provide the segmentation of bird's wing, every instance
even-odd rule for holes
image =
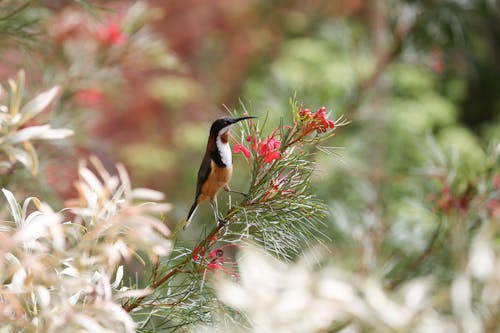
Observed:
[[[211,172],[211,159],[209,158],[204,158],[198,172],[197,180],[196,199],[197,199],[201,192],[202,185],[204,184]]]

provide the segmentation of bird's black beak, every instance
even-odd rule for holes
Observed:
[[[258,117],[252,116],[246,116],[242,117],[236,118],[231,119],[232,124],[234,124],[238,122],[243,120],[256,118]]]

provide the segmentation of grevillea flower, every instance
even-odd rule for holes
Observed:
[[[197,261],[200,257],[201,256],[203,256],[205,251],[203,247],[200,247],[200,245],[197,245],[194,249],[191,256],[193,260],[193,261]]]
[[[250,158],[250,151],[243,145],[239,143],[233,147],[233,153],[237,153],[241,152],[246,158]]]
[[[303,130],[304,136],[314,131],[319,133],[323,133],[330,129],[335,128],[335,123],[327,118],[328,116],[326,112],[326,108],[322,107],[317,110],[313,114],[309,109],[300,107],[299,111],[299,115],[302,121],[303,125]]]
[[[304,109],[300,108],[299,113],[299,114],[304,120],[307,119],[312,119],[313,117],[313,113],[307,108]]]
[[[334,128],[336,124],[332,121],[327,119],[326,108],[324,107],[320,107],[322,108],[318,109],[314,116],[315,121],[316,119],[317,125],[317,130],[323,132],[324,132],[329,128]]]
[[[265,159],[263,160],[267,163],[272,163],[275,159],[279,159],[281,158],[281,154],[279,150],[281,146],[281,141],[275,139],[273,134],[271,135],[262,142],[260,143],[259,148],[259,155]]]
[[[234,277],[238,277],[236,266],[236,264],[232,258],[228,256],[224,256],[224,248],[231,246],[236,246],[233,244],[227,244],[213,250],[212,250],[206,254],[206,248],[207,244],[204,246],[197,245],[191,255],[192,260],[201,264],[206,264],[206,270],[212,272],[221,271]],[[214,242],[218,239],[215,236],[208,241]]]
[[[231,243],[222,247],[213,250],[209,253],[208,258],[210,260],[207,265],[207,270],[212,272],[219,271],[223,272],[232,276],[238,279],[238,275],[236,271],[236,263],[229,257],[224,257],[224,252],[223,248],[227,246],[231,246]]]
[[[193,261],[198,261],[200,258],[205,256],[205,252],[206,252],[205,248],[211,244],[212,244],[217,241],[218,237],[217,236],[213,236],[208,239],[208,244],[203,245],[199,244],[194,248],[192,252],[191,257]]]
[[[126,43],[127,39],[126,35],[123,32],[120,26],[117,21],[112,21],[102,26],[98,31],[98,35],[97,36],[99,40],[102,44],[109,45],[122,45]]]

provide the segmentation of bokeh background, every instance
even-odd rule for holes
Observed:
[[[314,185],[318,195],[328,203],[332,213],[329,236],[336,240],[362,237],[366,248],[376,248],[387,242],[386,233],[392,235],[388,243],[407,244],[409,251],[423,247],[434,222],[433,213],[447,204],[438,201],[448,193],[442,182],[429,180],[429,165],[436,148],[457,157],[460,162],[455,171],[460,175],[451,185],[453,195],[466,201],[471,182],[488,164],[487,147],[500,138],[500,11],[497,2],[488,0],[442,1],[383,0],[363,1],[313,0],[309,1],[229,0],[114,1],[90,2],[46,0],[33,2],[27,9],[21,0],[1,4],[4,17],[18,23],[2,35],[0,78],[3,83],[21,68],[25,68],[31,92],[56,84],[62,85],[63,89],[57,112],[46,116],[53,124],[74,129],[77,134],[72,142],[40,147],[48,157],[42,161],[41,176],[34,180],[28,175],[3,176],[3,181],[28,194],[43,192],[46,199],[62,207],[64,200],[76,194],[73,186],[79,158],[95,154],[111,167],[119,160],[126,165],[136,186],[150,187],[164,192],[175,208],[166,221],[172,227],[185,216],[194,194],[196,172],[204,151],[210,122],[232,110],[242,110],[242,104],[253,114],[274,124],[288,111],[291,97],[313,110],[325,105],[333,118],[343,115],[353,123],[338,131],[327,154],[318,154],[318,171]],[[244,191],[249,169],[241,156],[237,156],[233,187]],[[212,222],[210,208],[203,207],[193,232]],[[368,256],[362,265],[373,265]]]
[[[321,232],[325,237],[318,258],[328,280],[338,287],[314,294],[323,274],[299,259],[297,266],[310,283],[298,286],[296,277],[278,264],[286,288],[306,294],[310,303],[292,297],[300,315],[306,310],[321,317],[315,307],[341,313],[339,324],[325,323],[333,331],[366,332],[406,331],[411,326],[417,332],[498,332],[500,317],[499,271],[500,169],[500,5],[495,0],[168,0],[130,1],[0,0],[0,98],[8,94],[9,81],[23,68],[27,77],[23,103],[56,84],[61,87],[59,100],[23,127],[49,123],[55,128],[71,128],[76,135],[69,139],[35,143],[41,168],[36,176],[17,163],[0,163],[0,186],[15,192],[16,198],[35,196],[59,210],[75,195],[79,161],[95,154],[111,171],[118,162],[125,164],[134,185],[163,191],[174,209],[162,218],[172,230],[186,215],[194,196],[196,175],[205,147],[210,125],[217,117],[246,110],[275,129],[281,117],[290,118],[291,99],[313,111],[325,105],[331,119],[346,118],[352,123],[336,128],[335,135],[316,155],[317,167],[312,186],[314,193],[327,204],[329,214]],[[216,321],[212,315],[213,294],[206,298],[202,295],[191,304],[202,314],[185,313],[182,305],[154,309],[173,331],[191,323]],[[210,206],[202,206],[188,231],[180,233],[175,245],[189,258],[194,244],[214,223]],[[246,191],[250,169],[242,154],[236,154],[232,189]],[[319,298],[342,295],[338,290],[347,290],[354,303],[315,303]],[[267,295],[265,275],[254,274],[247,292],[253,300],[255,287],[263,288],[262,295]],[[130,262],[128,276],[149,273],[150,267]],[[352,309],[361,305],[377,315],[364,317]],[[255,313],[267,319],[267,307],[256,304]],[[0,128],[3,138],[23,128]],[[227,210],[228,196],[220,194],[220,210]],[[411,318],[399,325],[402,312]],[[280,285],[273,301],[280,304]],[[411,285],[420,287],[414,300]],[[284,318],[293,318],[293,312],[283,311]],[[265,260],[256,260],[253,266],[266,265]],[[315,248],[316,240],[309,241],[307,249]],[[2,152],[2,162],[8,162],[8,153]],[[329,280],[341,271],[342,279]],[[243,140],[235,130],[235,141]],[[384,304],[401,304],[387,309]]]

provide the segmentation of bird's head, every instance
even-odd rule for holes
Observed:
[[[210,130],[211,135],[216,136],[214,137],[221,136],[227,134],[231,127],[236,123],[243,120],[254,118],[256,118],[257,117],[249,116],[245,116],[243,117],[235,118],[227,117],[223,117],[216,120],[213,123]]]

